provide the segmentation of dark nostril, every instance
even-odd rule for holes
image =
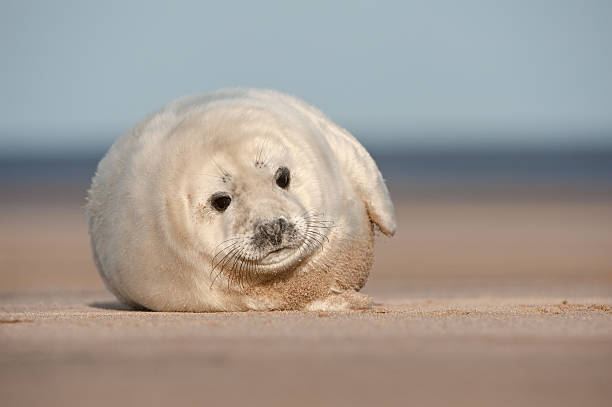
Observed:
[[[272,223],[268,223],[264,225],[263,228],[264,233],[268,236],[273,236],[275,233],[275,225]]]
[[[274,244],[280,244],[282,240],[283,233],[287,230],[289,225],[287,221],[283,217],[277,218],[277,220],[257,225],[256,232],[261,236]]]
[[[288,223],[283,217],[282,217],[277,220],[281,232],[285,231],[287,229]]]

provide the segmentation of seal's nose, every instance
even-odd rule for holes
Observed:
[[[287,229],[288,223],[283,216],[273,221],[258,224],[255,228],[255,235],[259,238],[267,241],[274,245],[279,245],[282,241],[283,234]]]

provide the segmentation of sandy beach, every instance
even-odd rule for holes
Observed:
[[[422,198],[423,194],[398,193],[395,198],[400,229],[394,239],[378,238],[375,266],[365,291],[377,300],[373,310],[341,313],[313,313],[293,312],[192,314],[139,312],[124,308],[105,291],[91,261],[80,191],[65,191],[40,203],[16,194],[3,198],[0,215],[0,400],[4,406],[56,405],[169,404],[332,405],[610,405],[612,369],[612,205],[608,195],[568,194],[563,198],[531,195]]]

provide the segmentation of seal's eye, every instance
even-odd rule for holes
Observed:
[[[290,180],[290,172],[288,168],[284,167],[280,167],[276,172],[275,176],[276,182],[277,185],[282,188],[285,189],[289,186]]]
[[[213,194],[210,200],[212,207],[216,210],[220,212],[222,212],[226,210],[229,206],[231,202],[231,197],[225,193],[217,193]]]

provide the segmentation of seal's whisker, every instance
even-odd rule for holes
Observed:
[[[264,140],[260,142],[260,144],[256,157],[255,161],[255,165],[256,167],[261,166],[265,166],[265,162],[261,160],[263,159],[262,158],[264,147],[264,145],[266,141],[266,139],[264,139]]]
[[[241,256],[244,251],[244,247],[241,247],[237,254],[234,257],[234,261],[231,267],[230,266],[230,270],[236,270],[236,266],[238,262],[238,261],[242,261],[242,260]]]
[[[244,237],[242,236],[236,236],[238,237],[229,238],[225,240],[218,244],[215,248],[216,248],[225,243],[231,241],[240,239],[244,239]]]
[[[271,153],[269,150],[268,145],[270,141],[269,137],[265,137],[260,143],[258,151],[256,157],[255,162],[255,166],[260,168],[268,165],[269,160]]]
[[[185,172],[185,174],[192,175],[202,175],[215,178],[218,178],[222,180],[225,178],[223,176],[206,173],[200,172]]]
[[[255,270],[255,265],[252,263],[251,262],[249,269],[249,275],[248,273],[249,279],[249,284],[251,285],[253,282],[253,273]]]
[[[223,272],[224,268],[227,263],[226,259],[230,256],[228,261],[232,259],[234,255],[241,247],[240,245],[237,245],[230,250],[228,252],[220,261],[213,265],[213,267],[211,271],[211,274],[220,264],[221,266],[219,270],[219,271],[215,277],[213,281],[214,282],[219,275]]]
[[[220,270],[215,276],[212,280],[211,284],[210,284],[209,288],[212,288],[213,287],[215,282],[220,275],[222,270]]]
[[[221,174],[221,178],[224,178],[228,176],[230,174],[220,166],[216,161],[217,160],[212,159],[211,161],[220,173]]]
[[[218,262],[215,266],[215,260],[216,260],[218,256],[222,255],[224,252],[229,251],[233,248],[241,244],[241,242],[232,242],[232,243],[220,250],[215,255],[211,260],[211,264],[213,264],[213,270],[219,264]]]
[[[304,217],[309,218],[325,217],[325,215],[324,213],[316,212],[314,210],[312,211],[308,211],[304,214],[307,215]]]
[[[240,242],[236,242],[231,245],[221,250],[211,259],[211,263],[212,267],[211,272],[215,270],[224,258],[235,248],[239,246]],[[219,256],[223,256],[220,260],[219,262],[215,262]]]
[[[338,227],[335,225],[324,225],[312,224],[311,222],[310,226],[313,228],[322,229],[332,229]]]
[[[224,247],[218,250],[211,260],[211,264],[214,264],[217,257],[221,255],[228,250],[229,250],[237,245],[241,244],[241,242],[239,241],[235,241],[228,244]]]
[[[308,233],[306,236],[306,240],[305,241],[308,247],[311,251],[316,249],[317,248],[322,246],[323,242],[318,239],[318,237],[312,234]]]
[[[247,239],[243,236],[236,236],[238,237],[229,238],[225,240],[218,244],[215,248],[215,250],[225,243],[234,242],[238,240],[243,240]]]
[[[318,233],[312,230],[310,230],[307,232],[307,236],[311,238],[316,239],[317,242],[321,242],[322,243],[326,237],[325,235]]]
[[[318,236],[325,240],[327,243],[329,240],[329,239],[326,235],[321,233],[314,230],[309,230],[309,234],[310,233],[314,235]]]
[[[244,238],[238,237],[240,238],[236,238],[228,239],[216,246],[214,251],[216,252],[216,253],[211,260],[211,263],[214,263],[214,260],[221,254],[226,250],[236,245],[236,244],[240,244],[243,242],[237,241]],[[217,251],[218,247],[224,244],[228,244],[226,246],[222,248]]]
[[[238,278],[237,280],[239,285],[241,289],[244,289],[244,282],[243,271],[245,267],[245,266],[249,266],[246,260],[244,259],[248,257],[245,253],[241,253],[240,258],[240,265],[238,269]]]
[[[333,221],[331,220],[329,220],[323,217],[318,216],[314,217],[315,216],[311,217],[305,218],[309,221],[315,222],[314,221],[322,223],[333,223]]]
[[[328,223],[333,223],[333,221],[325,219],[326,218],[316,217],[306,217],[308,218],[304,218],[309,222]]]
[[[247,248],[243,248],[243,250],[239,253],[238,257],[240,262],[240,266],[238,267],[238,271],[236,275],[235,281],[237,285],[239,285],[242,290],[244,289],[244,283],[243,270],[245,266],[247,263],[246,258],[248,257],[246,251],[247,253]]]
[[[308,214],[303,217],[306,219],[311,220],[328,221],[323,214]]]
[[[237,255],[242,249],[242,247],[240,247],[232,253],[232,254],[228,260],[224,262],[220,269],[219,274],[223,273],[224,270],[226,265],[233,260],[235,260]],[[228,290],[230,289],[230,285],[232,281],[233,274],[231,270],[233,269],[231,267],[227,275]]]
[[[225,258],[229,256],[230,256],[230,260],[233,253],[239,248],[233,248],[230,252],[226,254],[222,260],[214,266],[210,273],[212,276],[212,274],[217,266],[218,267],[220,263],[222,263]],[[217,279],[223,272],[225,263],[219,268],[219,271],[217,272],[212,280],[210,287],[212,287]]]
[[[247,282],[249,286],[252,285],[253,281],[253,273],[255,270],[255,266],[253,262],[252,261],[248,263],[247,264],[247,268],[246,266],[245,274],[247,278]],[[249,260],[252,260],[252,255],[249,255]]]
[[[257,165],[261,163],[261,157],[263,150],[263,146],[264,142],[262,141],[260,144],[258,152],[256,157],[256,161],[255,164]]]

